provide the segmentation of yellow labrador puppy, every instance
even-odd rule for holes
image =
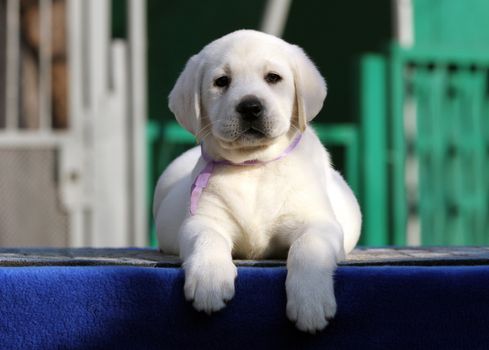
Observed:
[[[187,299],[192,300],[195,308],[209,313],[222,309],[233,296],[237,271],[232,259],[287,258],[286,292],[287,296],[287,314],[300,330],[311,332],[323,329],[337,312],[333,286],[333,275],[337,262],[353,249],[359,237],[361,222],[360,210],[354,195],[339,173],[332,168],[329,155],[307,123],[319,113],[326,95],[326,86],[323,77],[302,49],[273,36],[250,30],[240,30],[227,35],[211,43],[189,60],[169,96],[169,106],[179,123],[197,137],[201,145],[188,151],[175,160],[160,177],[155,194],[154,209],[160,247],[163,252],[181,255],[185,272],[184,292]]]

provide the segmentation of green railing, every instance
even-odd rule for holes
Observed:
[[[417,241],[424,245],[472,245],[489,244],[489,53],[440,50],[430,52],[425,49],[403,49],[394,44],[386,55],[367,55],[361,60],[360,89],[360,105],[363,164],[362,200],[364,215],[364,229],[375,244],[390,244],[403,245]]]
[[[393,199],[397,207],[396,243],[403,244],[403,230],[413,213],[418,217],[421,234],[421,243],[426,245],[453,244],[489,244],[489,238],[489,52],[448,50],[429,51],[418,49],[407,50],[393,46],[390,57],[392,78],[391,82],[394,105],[392,109],[395,140],[396,170],[397,197]],[[417,169],[417,182],[413,185],[409,185],[409,171],[406,164]],[[402,202],[407,203],[408,207],[398,206]],[[408,118],[415,122],[410,127]]]

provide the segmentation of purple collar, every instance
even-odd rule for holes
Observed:
[[[213,171],[216,165],[250,166],[252,165],[265,164],[282,159],[292,152],[297,146],[302,138],[302,134],[298,134],[289,146],[277,157],[271,160],[263,162],[258,160],[249,160],[239,163],[235,163],[225,160],[219,160],[217,161],[210,158],[205,152],[201,144],[201,149],[202,157],[207,163],[203,170],[198,174],[191,187],[190,210],[190,215],[195,215],[198,205],[198,203],[203,191],[207,186]]]

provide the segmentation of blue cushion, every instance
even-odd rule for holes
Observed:
[[[47,266],[43,267],[0,267],[0,349],[253,349],[295,348],[348,349],[489,349],[489,266],[385,267],[339,267],[335,278],[338,314],[324,332],[314,335],[300,333],[285,317],[286,298],[284,286],[286,271],[284,267],[239,267],[236,285],[236,294],[225,310],[211,316],[196,312],[183,296],[183,270],[175,267],[162,268],[106,266],[87,267]]]

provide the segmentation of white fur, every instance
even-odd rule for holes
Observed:
[[[192,182],[205,165],[197,146],[175,160],[160,177],[155,194],[154,209],[160,247],[163,252],[182,256],[186,279],[184,291],[187,299],[192,300],[195,308],[210,313],[221,309],[234,294],[234,281],[237,271],[232,258],[258,259],[265,258],[287,258],[288,275],[286,280],[287,314],[300,330],[314,332],[323,329],[337,311],[333,286],[333,275],[337,262],[354,248],[360,234],[361,214],[355,197],[339,173],[332,169],[328,154],[307,122],[313,119],[321,109],[326,93],[326,84],[317,69],[300,48],[272,36],[249,30],[242,30],[227,35],[209,44],[188,62],[170,95],[170,107],[179,122],[202,141],[206,152],[215,159],[224,159],[236,163],[251,159],[272,160],[283,152],[301,129],[304,135],[296,149],[285,158],[256,166],[217,165],[200,199],[196,215],[189,215],[190,191]],[[235,108],[242,98],[250,95],[258,97],[265,107],[264,124],[260,126],[265,136],[260,138],[247,137]],[[225,89],[216,87],[213,80],[223,75],[231,76],[231,85]],[[280,75],[283,79],[275,84],[268,84],[263,77],[271,71]]]

